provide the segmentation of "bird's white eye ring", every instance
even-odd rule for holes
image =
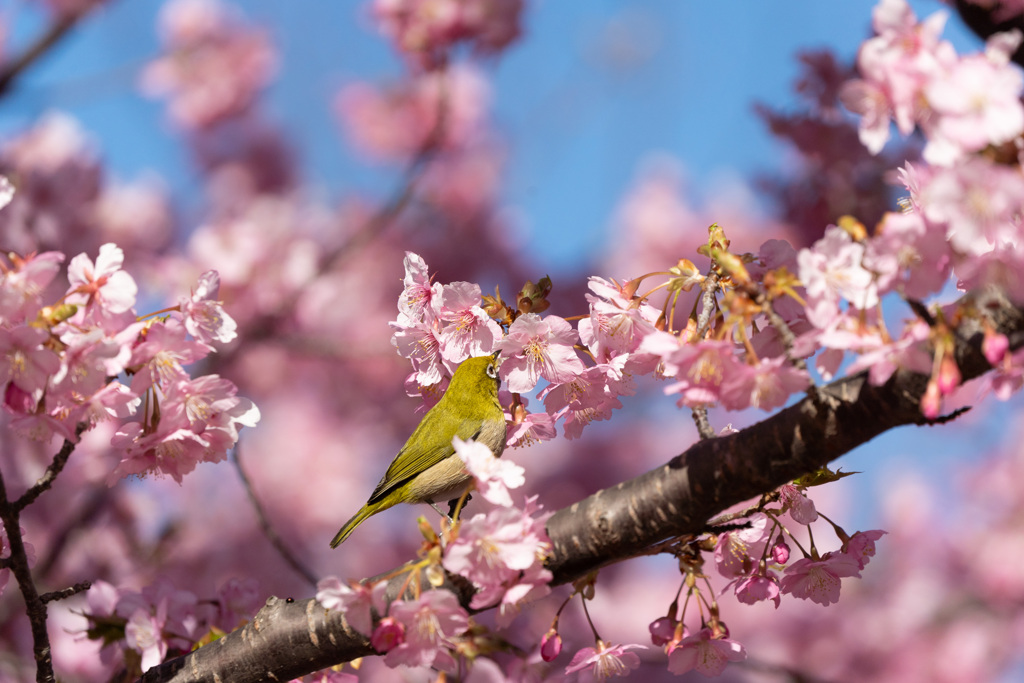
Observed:
[[[488,365],[487,367],[486,374],[493,379],[497,379],[498,376],[497,369],[494,365]]]

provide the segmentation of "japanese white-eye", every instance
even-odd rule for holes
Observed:
[[[464,493],[471,480],[461,460],[456,456],[452,442],[455,435],[464,440],[476,440],[488,446],[497,457],[503,452],[506,440],[506,428],[503,410],[498,400],[498,360],[496,355],[469,358],[457,368],[446,391],[438,403],[429,410],[396,456],[364,506],[344,525],[331,542],[331,548],[337,547],[367,518],[399,503],[437,503],[457,498]]]

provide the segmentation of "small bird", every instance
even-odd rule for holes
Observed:
[[[399,503],[425,503],[432,504],[457,498],[465,492],[471,480],[461,460],[456,456],[452,441],[456,435],[463,440],[472,439],[487,445],[497,457],[503,452],[506,439],[506,429],[503,410],[498,400],[498,359],[496,354],[491,356],[471,357],[457,368],[445,393],[437,404],[429,410],[394,459],[367,502],[341,529],[330,543],[335,549],[367,518]]]

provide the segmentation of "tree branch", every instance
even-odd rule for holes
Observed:
[[[310,585],[315,587],[317,583],[317,577],[310,569],[297,559],[271,524],[268,516],[261,502],[257,496],[251,482],[241,462],[240,444],[236,444],[231,457],[249,499],[256,513],[259,524],[264,534],[275,549],[290,567],[307,581]]]
[[[21,496],[13,505],[19,513],[29,505],[51,486],[53,482],[63,469],[75,447],[77,440],[86,429],[87,424],[83,422],[78,424],[75,431],[76,441],[65,440],[61,448],[38,481]]]
[[[871,386],[865,372],[819,387],[819,401],[806,398],[757,424],[730,435],[700,441],[661,467],[556,512],[546,526],[554,548],[547,565],[554,575],[553,584],[565,584],[599,568],[636,555],[655,544],[680,535],[703,533],[709,518],[735,504],[770,491],[837,458],[882,433],[899,426],[932,424],[921,416],[919,402],[928,377],[899,370],[885,386]],[[232,681],[282,680],[374,653],[365,637],[351,630],[338,612],[327,612],[312,599],[289,603],[272,597],[251,623],[212,644],[149,670],[142,681],[206,681],[229,676]],[[988,314],[991,324],[1010,338],[1013,349],[1024,347],[1024,314],[996,295],[986,294],[972,303]],[[980,349],[984,334],[977,323],[958,329],[957,359],[964,381],[975,378],[991,369]],[[454,584],[463,606],[468,605],[473,592]],[[392,587],[404,582],[404,574],[392,579]]]
[[[13,86],[16,79],[63,38],[82,18],[90,10],[88,8],[78,11],[61,13],[46,30],[23,52],[0,67],[0,96],[6,94]]]
[[[10,554],[6,564],[13,573],[25,603],[33,640],[33,652],[36,663],[37,681],[45,682],[54,681],[52,658],[47,628],[47,612],[46,603],[40,598],[29,568],[27,555],[20,527],[20,509],[9,501],[3,475],[0,471],[0,519],[6,533]]]

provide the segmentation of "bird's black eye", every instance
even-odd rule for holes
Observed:
[[[498,375],[497,368],[493,365],[488,364],[486,371],[486,374],[493,379],[497,379]]]

